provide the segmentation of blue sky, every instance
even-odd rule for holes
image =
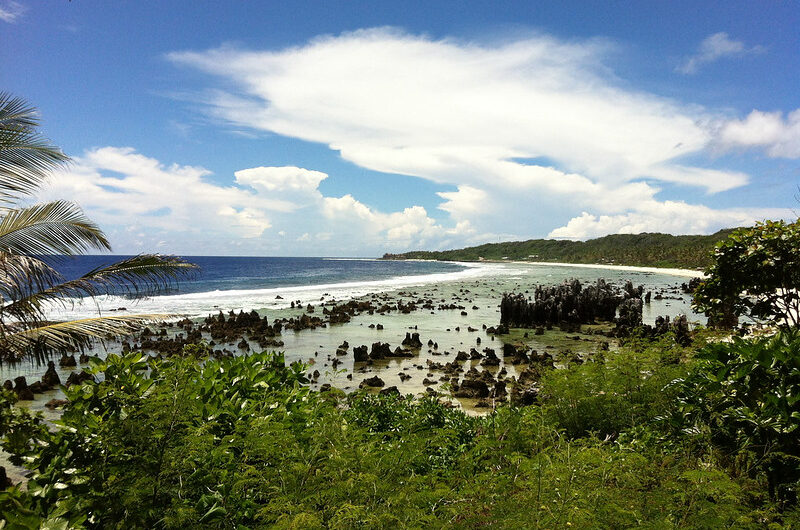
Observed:
[[[391,250],[451,248],[492,241],[538,237],[587,238],[617,232],[707,233],[765,218],[796,217],[800,164],[800,7],[791,2],[115,2],[0,0],[0,87],[40,108],[44,133],[75,159],[68,170],[56,175],[40,199],[74,199],[107,231],[118,254],[153,251],[183,254],[375,256]]]

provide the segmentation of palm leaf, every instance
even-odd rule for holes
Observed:
[[[45,359],[53,352],[82,348],[90,345],[93,341],[127,336],[146,325],[174,319],[176,315],[146,314],[142,315],[100,317],[63,322],[48,323],[32,328],[11,325],[4,328],[0,337],[0,361],[16,361],[33,356],[39,362]]]
[[[5,308],[15,301],[23,299],[34,293],[42,291],[63,280],[62,276],[50,266],[41,260],[34,257],[14,254],[0,251],[0,313],[4,312]]]
[[[110,265],[99,267],[74,280],[59,283],[20,298],[2,308],[2,310],[12,315],[37,315],[42,319],[45,302],[57,302],[66,303],[77,298],[90,297],[106,294],[123,294],[136,297],[149,296],[172,288],[178,280],[190,276],[199,268],[177,257],[154,254],[141,254]]]
[[[50,172],[61,167],[70,159],[34,129],[39,125],[36,110],[20,98],[13,97],[8,93],[0,92],[0,202],[11,202],[23,195],[31,195],[48,177]]]
[[[82,253],[89,249],[110,250],[110,244],[98,226],[87,218],[80,207],[70,201],[54,201],[24,208],[8,209],[0,222],[0,251],[17,254],[32,255],[54,254],[71,255]]]

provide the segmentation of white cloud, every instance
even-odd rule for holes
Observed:
[[[211,173],[202,167],[172,165],[166,166],[156,160],[137,153],[133,148],[104,147],[88,151],[64,171],[55,175],[41,194],[42,199],[66,198],[77,201],[102,225],[143,226],[162,231],[181,231],[199,234],[223,234],[238,237],[257,237],[271,226],[266,211],[289,211],[292,205],[280,200],[263,197],[242,188],[217,185],[206,179]]]
[[[743,120],[731,120],[722,126],[719,136],[719,141],[723,147],[763,147],[770,157],[800,158],[800,109],[796,109],[788,114],[784,120],[782,112],[765,112],[754,110]]]
[[[489,198],[486,192],[480,189],[465,185],[466,186],[459,186],[456,192],[440,192],[436,194],[445,199],[447,201],[439,205],[439,209],[449,212],[454,218],[463,219],[492,207],[487,203]]]
[[[7,0],[0,3],[0,20],[9,23],[15,23],[20,18],[21,18],[27,9],[25,6],[13,0]]]
[[[430,244],[438,245],[460,235],[475,235],[475,230],[466,223],[447,230],[428,216],[424,208],[415,206],[396,212],[385,213],[371,208],[349,195],[337,198],[324,197],[318,187],[328,174],[298,167],[256,167],[235,172],[236,186],[225,186],[214,183],[208,170],[197,166],[166,165],[131,148],[105,147],[91,150],[76,158],[69,168],[55,175],[39,196],[40,200],[66,199],[76,201],[109,234],[117,252],[168,251],[183,254],[215,254],[236,253],[263,254],[269,252],[314,255],[379,255],[387,249],[405,250]]]
[[[322,213],[331,222],[340,222],[342,226],[355,227],[367,241],[383,240],[389,246],[396,248],[409,246],[412,242],[422,246],[432,243],[438,243],[437,239],[444,235],[448,232],[427,215],[427,211],[422,206],[412,206],[401,211],[387,214],[371,209],[348,194],[338,198],[327,197],[323,199]]]
[[[301,46],[275,51],[249,51],[227,46],[202,52],[175,52],[168,58],[218,76],[237,90],[207,92],[203,100],[211,114],[233,125],[326,144],[346,160],[375,171],[416,176],[457,190],[437,193],[444,201],[437,207],[449,214],[456,227],[439,226],[423,209],[411,208],[391,214],[378,213],[349,195],[322,199],[321,211],[328,224],[346,220],[360,228],[364,244],[447,245],[460,246],[492,235],[502,239],[550,231],[560,237],[582,237],[602,231],[659,230],[676,232],[706,232],[759,217],[754,209],[722,210],[656,198],[662,182],[717,193],[745,186],[750,178],[742,172],[690,165],[686,160],[720,145],[721,117],[704,109],[633,89],[614,78],[605,62],[608,46],[598,41],[566,42],[542,35],[500,44],[466,43],[451,39],[436,40],[382,27],[320,38]],[[689,69],[722,57],[757,51],[718,33],[705,41]],[[790,136],[795,117],[789,116],[781,137]],[[350,230],[340,223],[337,234]]]
[[[666,201],[662,203],[651,201],[636,211],[615,215],[594,215],[584,211],[581,215],[573,218],[565,225],[550,232],[549,237],[571,239],[587,239],[614,233],[635,234],[645,232],[657,232],[675,234],[696,234],[713,232],[723,227],[745,226],[750,225],[759,220],[791,217],[792,213],[789,209],[729,209],[717,210],[699,205],[693,205],[678,201]]]
[[[287,190],[309,192],[315,191],[321,181],[327,178],[327,174],[320,172],[292,166],[284,167],[265,167],[251,168],[235,172],[236,183],[270,191],[283,191]]]
[[[714,62],[722,58],[729,57],[735,57],[755,53],[761,53],[765,49],[761,46],[747,47],[740,41],[735,41],[730,39],[727,33],[723,32],[719,32],[711,35],[702,41],[696,54],[685,58],[683,62],[676,67],[676,71],[683,74],[693,74],[697,72],[701,66]]]
[[[373,29],[313,40],[304,46],[277,51],[248,51],[227,47],[201,52],[171,53],[169,58],[235,82],[240,88],[239,93],[215,92],[206,98],[212,113],[230,123],[328,145],[348,160],[375,171],[413,175],[447,185],[510,189],[540,185],[575,193],[574,180],[581,190],[593,182],[612,188],[644,177],[718,190],[745,182],[741,174],[722,171],[699,173],[698,169],[675,163],[676,158],[704,150],[712,139],[709,116],[701,110],[650,94],[620,87],[608,74],[604,64],[607,47],[595,42],[563,42],[543,35],[493,46],[421,37],[385,29]],[[544,157],[552,161],[559,173],[543,164],[525,165],[514,159]]]

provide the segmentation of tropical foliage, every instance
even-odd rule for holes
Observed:
[[[436,251],[414,251],[401,254],[385,254],[384,259],[420,259],[474,261],[482,259],[493,260],[507,259],[546,262],[587,263],[611,263],[619,265],[692,268],[710,266],[710,253],[716,243],[725,238],[732,230],[722,230],[712,235],[687,235],[675,236],[661,233],[615,234],[585,241],[535,239],[526,241],[494,243],[454,250]]]
[[[800,326],[800,219],[794,222],[770,221],[758,223],[753,227],[736,230],[726,239],[717,244],[713,256],[713,262],[706,272],[707,277],[695,291],[694,304],[696,309],[706,313],[711,323],[726,328],[734,327],[741,316],[786,326]]]
[[[162,315],[99,317],[73,322],[51,322],[47,320],[47,307],[82,297],[113,293],[118,294],[144,295],[168,286],[195,267],[176,258],[157,255],[140,255],[89,272],[77,279],[67,280],[57,272],[48,256],[71,256],[92,250],[107,251],[111,246],[102,231],[74,203],[62,201],[20,206],[19,201],[32,197],[55,170],[67,163],[68,158],[40,134],[35,110],[20,99],[0,92],[0,362],[31,358],[39,360],[55,351],[83,346],[95,338],[128,334],[144,323],[164,319]]]
[[[698,364],[690,376],[672,383],[672,391],[678,391],[678,403],[669,419],[671,426],[681,438],[688,436],[700,440],[706,439],[724,454],[725,462],[750,475],[761,473],[767,478],[770,495],[790,504],[796,503],[800,478],[800,379],[800,331],[794,329],[769,337],[747,340],[736,337],[732,343],[717,343],[708,345],[697,353]]]
[[[487,526],[502,528],[613,528],[636,527],[671,528],[788,528],[800,523],[800,518],[786,496],[769,496],[769,464],[737,468],[736,450],[695,434],[721,428],[734,434],[747,420],[735,415],[707,415],[705,405],[725,394],[716,386],[699,386],[691,396],[684,394],[692,382],[718,374],[718,365],[691,361],[692,351],[664,340],[652,344],[633,342],[601,361],[572,366],[543,380],[539,404],[522,408],[502,407],[485,417],[473,417],[430,397],[415,399],[403,396],[309,391],[301,365],[286,366],[282,354],[262,353],[220,360],[203,358],[205,347],[189,348],[184,355],[161,360],[134,354],[93,361],[91,369],[98,379],[65,389],[69,402],[55,428],[12,404],[14,396],[5,393],[0,401],[1,445],[31,472],[27,488],[13,487],[0,494],[0,514],[11,528],[68,527],[219,528],[471,528]],[[774,409],[752,408],[752,420],[770,424]],[[775,380],[758,378],[752,382],[757,401]],[[684,412],[692,428],[669,423]],[[796,338],[768,346],[777,352]],[[675,365],[675,347],[685,362]],[[753,440],[752,451],[764,440]],[[685,407],[699,407],[697,415]]]

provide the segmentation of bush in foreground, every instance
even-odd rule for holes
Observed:
[[[578,397],[565,382],[549,381],[541,406],[502,408],[485,417],[475,418],[430,398],[311,392],[306,386],[302,366],[285,366],[282,355],[262,353],[225,360],[177,358],[158,361],[136,355],[114,356],[93,366],[105,380],[68,388],[69,403],[57,428],[50,430],[41,419],[14,407],[8,394],[3,396],[0,419],[3,447],[32,472],[27,491],[15,487],[0,493],[0,513],[10,528],[66,527],[121,528],[327,528],[448,527],[551,528],[564,526],[606,528],[644,526],[671,528],[761,527],[769,522],[791,523],[790,512],[776,513],[758,479],[729,473],[707,454],[691,451],[681,442],[662,443],[658,430],[650,427],[656,413],[668,409],[669,400],[656,390],[674,371],[674,363],[665,363],[656,350],[625,349],[617,359],[611,351],[608,362],[574,372],[586,390],[598,396],[616,394],[612,405],[593,416],[568,408]],[[596,436],[605,428],[619,437]]]

